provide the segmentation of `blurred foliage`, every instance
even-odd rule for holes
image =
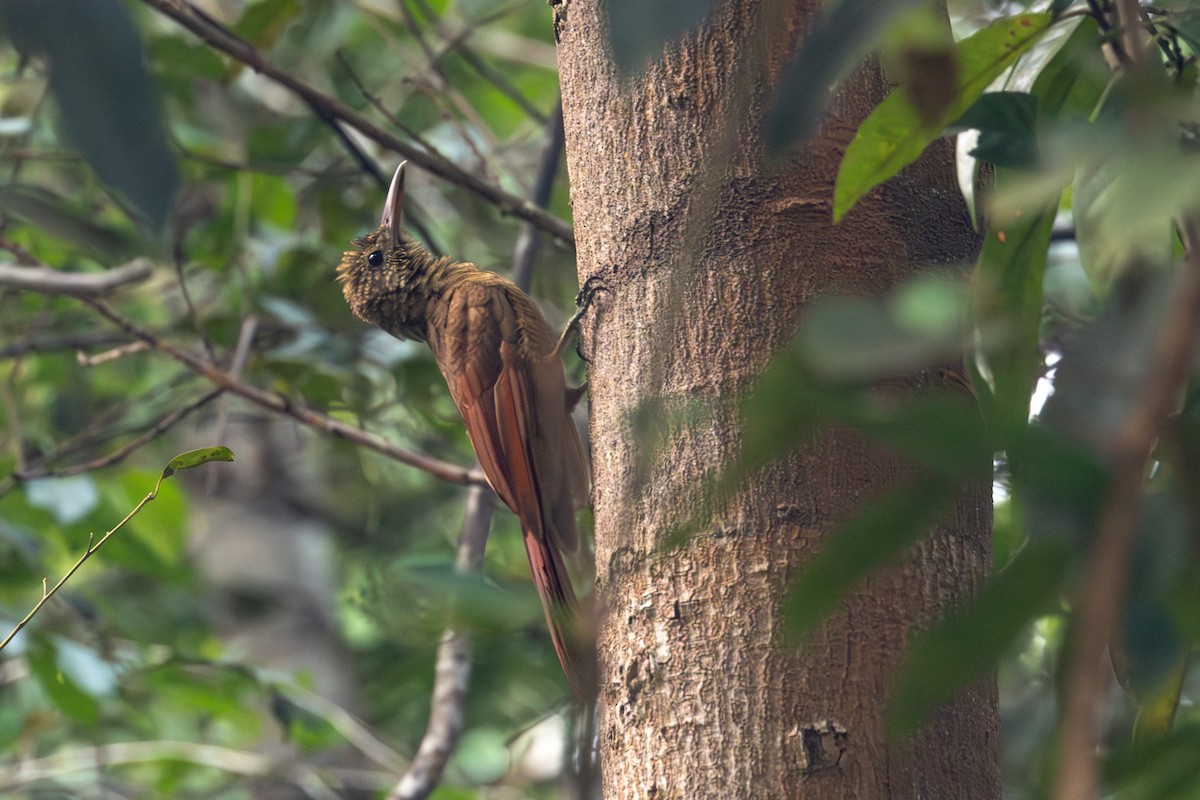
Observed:
[[[879,301],[818,300],[793,344],[765,375],[745,409],[746,439],[741,461],[725,479],[726,487],[829,424],[856,427],[927,466],[925,479],[864,504],[799,574],[788,600],[793,628],[800,634],[814,627],[872,567],[893,559],[944,510],[982,451],[995,453],[998,505],[995,537],[998,571],[971,602],[913,638],[906,665],[893,686],[889,718],[895,735],[907,735],[957,689],[999,667],[1004,719],[1006,797],[1046,797],[1054,773],[1055,697],[1063,691],[1062,649],[1078,625],[1077,603],[1117,464],[1113,453],[1159,367],[1168,314],[1184,273],[1198,267],[1180,231],[1200,215],[1196,39],[1191,38],[1200,3],[1143,4],[1145,68],[1112,68],[1124,55],[1114,3],[951,4],[956,32],[952,93],[931,111],[926,98],[945,92],[945,69],[892,70],[897,87],[862,124],[844,155],[835,196],[835,217],[850,212],[857,201],[920,156],[930,142],[946,133],[975,132],[959,170],[988,163],[977,204],[987,235],[966,292],[923,303],[932,318],[956,323],[929,327],[898,325],[895,310],[926,275]],[[1181,755],[1194,745],[1196,673],[1190,657],[1198,639],[1196,462],[1184,457],[1195,434],[1189,413],[1200,387],[1192,368],[1172,413],[1148,458],[1121,620],[1108,647],[1117,680],[1105,710],[1106,790],[1120,797],[1194,797],[1200,795],[1200,766]],[[956,378],[905,400],[871,387],[956,372],[961,358],[981,413],[973,427],[952,410],[966,383]],[[865,20],[855,27],[885,59],[904,35],[898,22],[881,34]],[[783,105],[828,88],[810,86],[777,99]],[[808,40],[806,50],[835,49],[838,39]],[[945,316],[934,309],[949,301],[958,310]]]
[[[443,796],[486,797],[497,780],[543,797],[555,767],[523,765],[524,732],[565,707],[569,694],[547,636],[514,520],[498,513],[483,579],[457,578],[452,568],[464,494],[408,467],[270,415],[228,394],[203,403],[211,385],[161,353],[134,352],[88,365],[79,359],[129,344],[130,338],[74,299],[0,290],[0,624],[14,625],[39,598],[43,576],[55,580],[83,553],[90,532],[104,532],[143,496],[167,458],[221,434],[239,458],[211,480],[201,470],[165,482],[158,498],[111,539],[0,655],[0,794],[7,798],[95,795],[103,785],[120,796],[246,798],[264,781],[342,790],[390,786],[416,750],[427,716],[434,655],[450,600],[477,632],[467,735],[472,745],[452,762]],[[384,193],[350,146],[388,175],[400,158],[323,121],[303,102],[140,2],[3,1],[0,5],[0,236],[10,262],[27,252],[57,270],[95,274],[138,255],[155,260],[154,277],[107,300],[118,312],[193,353],[210,353],[227,370],[247,318],[258,321],[240,379],[406,446],[466,466],[472,452],[427,349],[397,342],[351,318],[333,272],[349,240],[376,225]],[[557,95],[552,33],[545,5],[410,0],[407,4],[235,0],[198,6],[280,68],[390,128],[379,107],[402,121],[404,138],[429,144],[464,169],[521,196],[529,193]],[[262,577],[221,589],[197,543],[230,521],[217,512],[232,498],[249,521],[240,538],[277,524],[305,549],[300,523],[323,529],[324,611],[306,611],[297,648],[329,638],[351,688],[332,695],[318,657],[310,668],[256,662],[244,643],[269,644],[279,632],[240,634],[229,620],[268,620],[288,598],[271,589],[271,564],[228,555]],[[411,215],[435,247],[504,271],[519,227],[486,202],[410,166]],[[573,253],[547,243],[534,270],[534,286],[552,321],[566,320],[575,288]],[[197,409],[118,463],[77,474],[70,468],[113,454],[193,402]],[[346,711],[380,742],[385,763],[358,754]],[[549,210],[569,219],[565,177],[559,177]],[[273,552],[280,564],[307,563],[301,550]]]
[[[89,360],[131,340],[74,299],[0,290],[0,622],[17,622],[38,597],[41,579],[69,568],[88,540],[135,504],[162,461],[219,431],[239,456],[220,483],[180,476],[47,606],[0,659],[0,792],[6,797],[92,796],[101,785],[126,796],[244,798],[258,782],[276,780],[314,792],[387,786],[415,750],[426,718],[434,650],[450,603],[474,628],[476,644],[466,739],[437,797],[550,796],[553,771],[529,754],[567,698],[510,514],[497,515],[483,579],[460,578],[451,569],[463,492],[371,452],[270,416],[229,395],[205,400],[210,385],[165,355],[135,351]],[[839,215],[946,132],[979,131],[974,155],[995,166],[993,185],[976,203],[990,227],[972,282],[941,266],[884,298],[822,300],[748,402],[744,454],[723,481],[725,489],[827,425],[856,427],[928,467],[921,480],[865,504],[797,582],[787,605],[797,633],[815,625],[863,575],[910,545],[994,455],[997,479],[996,574],[973,602],[916,637],[892,698],[893,729],[908,731],[955,688],[995,667],[1001,676],[1006,796],[1041,797],[1052,769],[1055,701],[1074,594],[1110,477],[1105,448],[1140,393],[1183,250],[1171,224],[1198,211],[1196,89],[1200,2],[1147,5],[1154,36],[1150,70],[1114,77],[1101,53],[1113,35],[1087,17],[1087,3],[951,2],[954,43],[923,2],[843,0],[829,7],[782,80],[768,134],[784,148],[807,137],[838,80],[874,50],[900,88],[864,123],[841,168]],[[467,465],[471,450],[428,352],[353,322],[332,275],[346,242],[377,224],[382,191],[363,159],[388,172],[398,159],[140,3],[0,0],[0,243],[11,261],[28,252],[57,270],[94,274],[139,254],[157,260],[153,279],[109,299],[122,315],[228,370],[248,319],[256,322],[240,379],[438,458]],[[552,25],[543,2],[209,0],[201,9],[280,68],[508,192],[527,194],[557,96]],[[1107,712],[1105,781],[1123,797],[1197,797],[1197,675],[1188,656],[1200,634],[1195,547],[1200,525],[1200,402],[1191,383],[1148,468],[1123,632],[1114,647],[1121,686]],[[253,576],[219,595],[199,544],[231,524],[218,507],[231,501],[254,530],[281,524],[294,542],[314,523],[325,541],[306,556],[333,576],[322,606],[304,609],[306,639],[328,638],[353,691],[335,696],[318,670],[249,657],[277,633],[253,627],[283,601],[270,593],[270,561],[241,563]],[[409,177],[410,216],[432,248],[504,269],[518,226],[481,198],[419,171]],[[630,75],[721,8],[710,0],[679,0],[651,14],[635,3],[607,3],[615,58]],[[574,290],[573,253],[544,247],[533,290],[561,320]],[[881,394],[870,387],[914,376],[950,391]],[[76,472],[160,427],[162,433],[121,461]],[[957,361],[965,354],[980,412],[964,398]],[[549,210],[570,217],[565,178],[559,179]],[[228,561],[245,560],[235,535]],[[272,551],[287,575],[290,555]]]

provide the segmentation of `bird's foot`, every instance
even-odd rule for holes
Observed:
[[[560,354],[570,335],[577,327],[581,319],[587,312],[596,294],[603,291],[608,291],[607,287],[598,275],[592,275],[584,283],[576,297],[577,308],[565,327],[553,351],[556,356]],[[588,361],[581,353],[581,360]]]

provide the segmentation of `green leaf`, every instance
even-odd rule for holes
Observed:
[[[1023,426],[1029,415],[1031,397],[1043,358],[1040,339],[1044,300],[1044,280],[1051,235],[1060,197],[1069,180],[1069,172],[1045,170],[1036,179],[1040,184],[1037,191],[1026,191],[1026,175],[1006,169],[995,170],[995,193],[1009,199],[994,206],[988,232],[973,277],[973,302],[976,324],[984,336],[980,360],[988,374],[977,384],[981,390],[981,404],[990,422],[1000,430],[1013,431]],[[1101,97],[1109,74],[1098,54],[1098,28],[1092,19],[1083,20],[1039,73],[1032,88],[1039,125],[1048,124],[1061,115],[1088,118]]]
[[[892,295],[884,298],[827,297],[813,304],[797,337],[796,345],[804,360],[818,376],[829,381],[870,381],[898,376],[930,365],[955,361],[961,356],[964,341],[965,291],[961,281],[934,275],[921,275],[907,282]]]
[[[1040,331],[1043,303],[1043,280],[1056,209],[1016,209],[996,213],[991,220],[973,279],[973,288],[976,323],[984,333],[984,347],[977,357],[987,370],[986,385],[991,391],[984,391],[981,404],[990,422],[1001,430],[1010,430],[1023,425],[1029,416],[1030,400],[1043,358],[1040,346]],[[999,189],[1019,178],[1009,170],[997,169],[995,181]]]
[[[168,477],[181,470],[188,469],[207,463],[216,461],[229,462],[234,461],[234,455],[230,449],[224,446],[211,447],[192,450],[178,455],[172,459],[162,473],[163,478]]]
[[[614,59],[620,74],[626,76],[644,69],[647,63],[661,54],[665,46],[679,39],[688,31],[698,27],[718,3],[717,0],[660,0],[649,4],[634,0],[610,0],[602,5],[607,19]]]
[[[1090,16],[1079,20],[1074,30],[1054,55],[1040,70],[1031,91],[1038,99],[1039,125],[1053,117],[1064,116],[1086,120],[1090,119],[1106,88],[1112,79],[1112,75],[1101,53],[1102,40],[1097,23]]]
[[[237,34],[260,50],[268,49],[273,45],[286,27],[296,16],[300,9],[299,0],[261,0],[249,4],[233,29]]]
[[[117,0],[4,0],[0,5],[0,14],[15,44],[24,52],[41,54],[49,64],[51,89],[57,99],[66,133],[102,181],[123,196],[155,229],[162,229],[168,217],[179,178],[174,155],[167,143],[156,91],[144,69],[141,46],[136,31]]]
[[[951,127],[957,129],[979,131],[979,140],[971,155],[1000,167],[1019,169],[1034,166],[1037,160],[1037,144],[1035,130],[1037,111],[1037,97],[1031,94],[1005,91],[984,93]]]
[[[1060,16],[1063,12],[1073,4],[1076,0],[1053,0],[1050,9],[1050,13],[1056,18]]]
[[[953,613],[931,630],[915,636],[908,656],[897,677],[888,714],[889,733],[898,738],[909,735],[920,726],[930,711],[955,695],[961,687],[992,669],[1032,620],[1054,611],[1070,559],[1070,550],[1063,541],[1043,539],[1028,543],[1009,564],[990,581],[977,598],[964,609]]]
[[[133,254],[135,250],[131,237],[86,217],[81,209],[74,208],[64,199],[42,188],[13,183],[0,187],[0,207],[39,228],[46,233],[100,260],[118,260]]]
[[[1200,725],[1192,721],[1161,737],[1151,737],[1117,749],[1104,761],[1105,796],[1118,791],[1122,800],[1190,800],[1200,794],[1200,772],[1197,768],[1196,752],[1200,752]]]
[[[839,220],[871,189],[895,175],[904,167],[916,160],[930,143],[939,136],[948,124],[962,115],[995,79],[1042,36],[1054,19],[1047,13],[1034,13],[1002,18],[959,43],[959,68],[956,98],[931,125],[923,123],[918,111],[902,92],[893,91],[862,124],[846,151],[838,176],[834,194],[834,220]]]
[[[912,486],[902,487],[870,501],[845,525],[826,536],[821,549],[804,569],[787,594],[783,605],[786,622],[791,633],[802,636],[815,628],[821,620],[836,608],[841,596],[872,570],[885,564],[929,530],[946,511],[956,494],[957,485],[938,479],[926,479]]]

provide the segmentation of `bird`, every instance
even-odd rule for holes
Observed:
[[[470,263],[436,256],[401,231],[405,162],[394,173],[377,230],[353,240],[336,270],[343,294],[355,316],[397,338],[427,342],[460,413],[484,475],[495,494],[517,515],[533,578],[559,661],[576,698],[586,700],[592,673],[579,605],[564,558],[580,548],[575,512],[587,503],[590,491],[588,462],[571,414],[580,390],[568,390],[559,353],[566,335],[557,338],[533,300],[508,279]]]

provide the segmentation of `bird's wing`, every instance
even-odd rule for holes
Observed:
[[[529,359],[521,351],[518,318],[503,286],[466,283],[445,296],[443,324],[430,326],[434,351],[453,398],[462,415],[483,471],[497,494],[520,518],[524,526],[537,536],[549,536],[556,545],[572,552],[576,545],[574,518],[573,476],[580,469],[567,470],[563,452],[578,458],[578,439],[565,412],[562,370],[556,359]],[[558,488],[566,479],[566,495]]]

